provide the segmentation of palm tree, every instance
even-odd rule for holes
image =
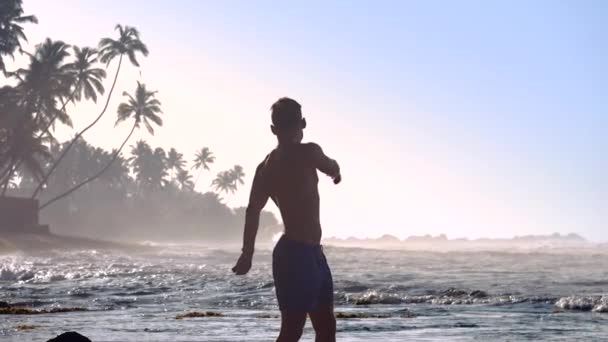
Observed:
[[[68,102],[71,101],[80,101],[83,97],[88,100],[91,99],[95,104],[97,101],[97,94],[103,95],[105,90],[102,82],[106,76],[106,70],[96,67],[98,53],[95,49],[87,47],[81,48],[74,46],[73,49],[75,58],[74,62],[68,65],[69,71],[73,79],[73,86],[72,95]]]
[[[113,155],[117,154],[117,150],[113,149],[111,153],[103,152],[102,164],[111,163],[110,167],[105,173],[100,176],[100,180],[105,180],[109,184],[111,188],[115,189],[122,188],[124,189],[130,180],[129,175],[129,170],[127,160],[123,158],[121,153],[118,153],[118,157],[112,162],[110,161]]]
[[[9,172],[13,170],[13,165],[9,162],[11,151],[16,143],[19,128],[25,127],[25,120],[31,120],[31,116],[29,116],[21,100],[21,92],[16,88],[9,86],[4,86],[0,88],[0,185]]]
[[[243,177],[245,177],[245,174],[242,166],[238,165],[235,165],[232,170],[227,171],[230,173],[230,174],[233,180],[234,185],[234,189],[236,192],[238,185],[238,184],[243,185],[244,184]]]
[[[171,181],[175,180],[176,171],[178,173],[182,171],[185,165],[185,161],[183,159],[183,154],[178,152],[175,148],[171,148],[167,154],[166,163],[167,168],[171,173]]]
[[[33,122],[30,122],[22,127],[14,134],[14,144],[12,144],[12,148],[8,151],[7,156],[10,164],[15,166],[16,160],[21,160],[25,169],[31,174],[38,178],[43,174],[41,161],[50,157],[46,139],[39,137],[35,134],[36,126]],[[2,196],[4,196],[10,182],[13,178],[16,168],[11,168],[0,184],[2,185]]]
[[[134,97],[125,92],[122,94],[128,98],[128,101],[120,104],[118,108],[118,117],[115,126],[130,118],[134,118],[132,129],[118,149],[114,153],[111,161],[97,173],[64,193],[55,197],[44,204],[39,208],[41,209],[58,200],[69,195],[84,185],[97,178],[107,170],[118,157],[121,151],[134,132],[136,128],[139,128],[141,123],[145,125],[149,133],[153,135],[154,131],[151,122],[162,127],[162,120],[158,115],[162,113],[160,101],[155,98],[155,91],[148,91],[143,83],[138,82]]]
[[[70,66],[64,63],[65,59],[71,55],[68,50],[70,46],[62,41],[54,41],[48,38],[43,43],[36,46],[36,50],[34,54],[30,56],[29,64],[27,69],[20,69],[12,73],[19,81],[18,85],[29,112],[35,113],[35,122],[41,127],[49,127],[55,119],[66,125],[71,126],[71,120],[63,110],[65,106],[60,109],[57,108],[59,102],[65,102],[65,99],[69,97],[69,93],[72,82],[72,78],[69,72]]]
[[[10,106],[11,110],[5,113],[9,120],[10,129],[21,129],[26,125],[34,129],[34,133],[42,127],[47,125],[52,118],[57,118],[65,124],[71,125],[69,117],[57,109],[57,102],[65,95],[69,82],[63,60],[70,54],[67,50],[69,46],[61,41],[53,41],[47,38],[42,44],[37,45],[35,53],[30,56],[30,61],[27,69],[20,69],[11,74],[19,80],[16,88],[3,87],[2,98],[3,102],[2,107]],[[21,159],[13,159],[7,164],[6,155],[0,157],[0,162],[5,168],[0,177],[2,178],[18,169],[21,163]],[[13,140],[4,145],[9,149],[13,148],[17,140]]]
[[[146,158],[150,155],[152,155],[152,149],[146,141],[142,140],[138,140],[134,146],[131,146],[131,156],[128,161],[135,175],[137,183],[141,186],[145,183],[144,172],[145,168]]]
[[[215,162],[215,157],[212,151],[207,147],[203,147],[196,153],[194,161],[193,169],[200,170],[194,183],[194,187],[197,183],[203,170],[210,170],[209,165]]]
[[[70,124],[69,118],[65,112],[66,105],[71,101],[84,99],[92,99],[95,103],[97,99],[97,92],[104,93],[102,82],[106,75],[105,70],[94,67],[97,52],[93,49],[74,47],[75,62],[62,66],[63,59],[69,55],[67,51],[68,45],[60,41],[52,41],[48,38],[43,45],[39,46],[35,55],[31,57],[30,68],[26,70],[22,69],[15,74],[22,79],[21,87],[28,96],[28,101],[38,101],[37,103],[46,103],[45,110],[48,114],[41,125],[39,137],[49,134],[57,118],[62,122]],[[58,98],[63,102],[61,109],[57,110],[55,105]],[[21,161],[16,161],[13,169],[19,169]],[[61,98],[67,94],[69,94],[65,99]]]
[[[28,23],[38,23],[36,16],[23,16],[22,0],[4,0],[0,2],[0,69],[6,76],[6,66],[3,59],[3,56],[9,56],[14,59],[14,54],[17,50],[21,53],[22,51],[21,40],[28,42],[21,25],[21,24]]]
[[[140,53],[144,56],[147,56],[149,52],[145,44],[140,39],[139,33],[136,28],[128,26],[122,26],[118,24],[115,29],[119,31],[119,39],[115,40],[110,38],[104,38],[100,40],[99,47],[99,51],[100,61],[108,66],[113,59],[119,57],[117,70],[105,104],[101,112],[96,119],[78,133],[67,146],[46,174],[42,181],[34,192],[31,197],[35,198],[47,181],[50,175],[65,156],[74,143],[101,119],[107,109],[111,97],[116,84],[117,79],[121,67],[123,56],[127,55],[132,64],[139,67],[139,64],[136,57],[136,53]]]
[[[161,188],[167,183],[165,177],[168,175],[167,170],[168,170],[166,161],[167,159],[165,151],[161,148],[157,146],[151,156],[150,163],[148,163],[148,169],[147,171],[150,188],[156,190]]]
[[[187,170],[180,170],[177,175],[177,182],[179,183],[181,191],[182,190],[193,190],[194,184],[193,180],[192,182],[192,177]]]
[[[212,186],[216,191],[221,192],[229,193],[234,193],[236,189],[234,179],[231,171],[223,171],[217,174],[216,178],[212,182]]]

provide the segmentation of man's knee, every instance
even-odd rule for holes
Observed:
[[[303,330],[306,320],[306,313],[292,313],[282,312],[282,319],[281,330],[277,342],[287,342],[298,341],[303,334]]]
[[[325,318],[322,322],[318,322],[318,324],[314,327],[315,329],[316,341],[321,342],[330,342],[335,341],[336,331],[336,320],[333,315]]]
[[[303,333],[303,328],[293,327],[286,329],[282,329],[279,336],[277,340],[277,342],[298,342],[301,337]]]

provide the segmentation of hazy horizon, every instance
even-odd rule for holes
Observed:
[[[29,41],[28,51],[47,36],[80,46],[95,46],[100,38],[113,36],[116,23],[138,27],[151,55],[141,61],[141,69],[125,65],[105,118],[84,137],[88,142],[107,149],[116,148],[127,132],[127,127],[114,128],[115,112],[123,91],[132,92],[138,79],[146,82],[162,103],[164,126],[152,137],[140,131],[129,143],[144,137],[151,145],[177,149],[191,163],[195,150],[208,145],[218,159],[196,188],[200,190],[209,185],[216,173],[240,163],[246,170],[246,184],[233,196],[224,196],[231,206],[245,206],[254,168],[276,144],[270,132],[270,104],[283,95],[299,100],[309,124],[304,140],[317,142],[342,164],[344,180],[338,187],[322,177],[320,183],[324,236],[357,237],[432,235],[473,238],[576,233],[592,241],[608,241],[608,181],[608,134],[608,88],[607,3],[599,1],[487,3],[399,2],[349,2],[290,4],[233,2],[163,1],[98,2],[29,0],[24,3],[25,13],[37,15],[40,24],[24,27]],[[101,104],[84,103],[67,110],[78,130],[99,111]],[[56,135],[62,141],[74,132],[62,126]],[[25,61],[24,55],[14,63],[9,60],[9,68]],[[107,73],[111,76],[116,66],[114,61]],[[279,214],[272,203],[266,207]]]

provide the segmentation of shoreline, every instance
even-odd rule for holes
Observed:
[[[0,255],[17,252],[43,252],[55,250],[59,250],[64,251],[68,250],[87,249],[124,250],[134,251],[151,250],[155,247],[129,242],[120,242],[62,235],[51,233],[46,234],[38,233],[0,232]]]

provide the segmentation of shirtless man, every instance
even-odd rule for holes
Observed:
[[[273,274],[277,298],[282,318],[281,330],[277,342],[298,341],[301,336],[308,314],[312,322],[316,335],[316,341],[335,341],[336,323],[333,310],[333,283],[331,273],[320,244],[322,234],[319,216],[318,170],[331,177],[336,185],[341,181],[340,169],[336,161],[325,156],[320,146],[313,143],[302,144],[303,130],[306,126],[306,121],[302,116],[300,104],[289,98],[282,98],[272,105],[272,123],[271,130],[278,140],[278,147],[272,151],[256,169],[246,214],[242,254],[232,270],[238,275],[246,274],[251,267],[260,213],[270,197],[280,209],[285,229],[273,252]]]

